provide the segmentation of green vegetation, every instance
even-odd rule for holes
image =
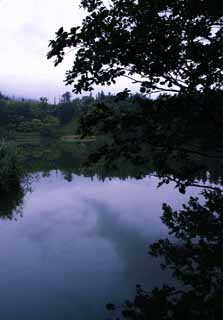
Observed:
[[[125,101],[117,101],[116,97],[110,94],[106,96],[103,92],[97,94],[95,98],[91,96],[87,97],[77,98],[72,99],[70,94],[63,95],[60,104],[49,104],[46,98],[40,98],[40,101],[26,101],[12,100],[1,95],[0,102],[0,126],[1,124],[0,136],[20,144],[40,143],[44,141],[64,137],[63,140],[68,141],[72,136],[72,141],[80,140],[80,135],[77,139],[80,118],[93,108],[97,103],[105,103],[113,109],[118,110],[129,110],[137,107],[136,106],[132,98]]]
[[[46,98],[42,97],[38,103],[38,101],[14,100],[8,98],[1,95],[0,98],[0,137],[4,137],[14,141],[19,137],[27,135],[29,141],[33,134],[35,140],[37,135],[44,140],[49,139],[56,138],[64,134],[75,134],[79,116],[83,113],[90,109],[95,101],[95,99],[91,97],[84,97],[80,99],[78,98],[66,100],[63,98],[59,104],[49,104]]]
[[[33,140],[35,142],[48,139],[53,139],[65,136],[76,136],[78,128],[80,116],[91,110],[96,103],[104,101],[109,105],[117,106],[115,108],[130,107],[131,102],[123,103],[115,103],[115,97],[110,94],[106,97],[102,91],[95,98],[91,96],[71,99],[71,94],[66,93],[62,98],[60,104],[49,104],[46,98],[42,97],[39,101],[13,100],[3,96],[2,94],[0,97],[0,136],[19,143],[25,143],[26,139],[28,144]]]
[[[2,141],[0,143],[0,191],[6,191],[19,185],[20,180],[22,173],[21,162],[20,157],[17,150],[13,144]]]

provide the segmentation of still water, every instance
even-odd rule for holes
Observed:
[[[168,276],[161,271],[158,260],[148,255],[148,246],[153,242],[167,235],[167,230],[160,220],[162,203],[166,202],[172,205],[177,209],[194,192],[191,188],[186,195],[182,195],[169,184],[157,189],[158,178],[146,177],[140,180],[131,179],[121,180],[117,178],[100,181],[96,178],[90,178],[76,175],[72,175],[72,181],[68,182],[60,171],[51,170],[48,176],[39,173],[38,178],[33,180],[31,184],[31,191],[26,193],[20,214],[15,214],[12,220],[5,219],[0,221],[0,279],[1,297],[0,301],[1,319],[8,320],[42,320],[105,319],[107,315],[105,304],[109,302],[121,302],[134,296],[136,284],[141,284],[148,289],[165,281]]]

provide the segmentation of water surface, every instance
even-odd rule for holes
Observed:
[[[119,302],[134,296],[136,284],[141,284],[148,289],[160,284],[169,276],[161,271],[157,260],[148,255],[148,246],[154,241],[167,235],[167,231],[160,218],[162,212],[161,208],[163,201],[173,205],[177,210],[192,192],[192,188],[184,197],[170,185],[157,189],[158,178],[146,177],[141,180],[129,179],[121,180],[117,178],[100,181],[96,178],[91,178],[73,175],[70,182],[64,179],[64,175],[59,171],[54,170],[45,176],[39,172],[38,178],[33,180],[31,186],[32,191],[26,193],[20,214],[15,213],[12,220],[0,220],[0,281],[1,293],[0,306],[2,320],[23,320],[100,319],[106,319],[105,303],[111,302]]]

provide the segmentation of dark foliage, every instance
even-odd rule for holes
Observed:
[[[143,167],[152,167],[159,177],[164,178],[163,182],[175,181],[177,186],[183,194],[187,186],[192,185],[198,185],[198,180],[207,180],[207,171],[212,172],[211,176],[214,177],[215,167],[218,172],[216,181],[221,178],[222,162],[223,156],[221,123],[222,115],[222,92],[215,92],[208,96],[200,94],[193,97],[193,101],[187,96],[169,97],[163,96],[155,100],[148,99],[137,96],[132,97],[134,108],[130,109],[125,109],[115,108],[104,103],[97,104],[95,108],[81,117],[80,122],[80,131],[84,136],[93,134],[98,136],[102,135],[107,137],[89,157],[89,164],[97,162],[110,167],[114,166],[117,159],[121,158],[125,161],[131,161],[139,169]],[[201,100],[205,101],[205,108],[200,104]]]
[[[161,1],[157,0],[116,0],[110,1],[110,5],[106,6],[103,1],[93,0],[82,0],[81,4],[83,8],[87,9],[88,13],[81,26],[74,27],[69,31],[65,31],[62,26],[56,34],[56,39],[50,42],[50,51],[47,58],[56,57],[55,66],[62,62],[67,48],[73,48],[77,49],[72,69],[66,74],[66,84],[74,84],[74,92],[79,93],[83,90],[87,91],[92,90],[95,84],[109,85],[116,82],[117,77],[124,76],[139,84],[141,93],[162,92],[170,92],[193,93],[199,91],[206,92],[222,88],[223,80],[221,69],[223,61],[222,39],[223,33],[222,23],[223,9],[222,1],[198,0],[194,1],[170,0]]]
[[[1,191],[0,194],[0,219],[10,220],[17,219],[17,217],[22,215],[23,204],[23,200],[25,195],[25,187],[20,184],[18,184],[6,192],[7,191]]]
[[[0,144],[0,193],[1,191],[5,192],[19,185],[22,174],[21,159],[17,149],[16,149],[15,145],[1,141]]]

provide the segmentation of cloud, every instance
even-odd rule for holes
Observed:
[[[40,96],[52,96],[61,93],[65,90],[63,82],[66,69],[70,66],[71,59],[66,62],[58,68],[53,67],[53,61],[48,61],[46,58],[49,40],[53,38],[55,33],[62,24],[66,29],[76,24],[80,24],[85,13],[79,9],[79,1],[69,0],[65,2],[49,0],[29,0],[11,1],[2,0],[0,3],[0,62],[0,90],[16,95],[29,96],[37,98]]]
[[[64,1],[46,0],[22,0],[18,1],[6,0],[0,0],[0,79],[0,91],[6,94],[31,98],[38,98],[41,96],[47,96],[52,101],[63,93],[68,90],[72,91],[72,87],[66,87],[63,81],[65,78],[65,72],[70,69],[73,59],[73,53],[67,55],[65,61],[55,69],[53,64],[53,60],[47,60],[46,55],[48,51],[49,40],[54,38],[55,33],[62,25],[66,30],[75,25],[79,25],[86,14],[79,6],[80,0],[68,0]],[[118,92],[125,89],[126,87],[134,89],[135,88],[128,80],[120,79],[115,86],[103,87],[98,87],[97,91],[103,89],[106,93],[111,92]]]

